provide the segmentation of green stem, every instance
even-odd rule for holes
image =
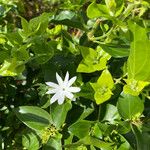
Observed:
[[[101,21],[100,19],[97,19],[92,29],[88,34],[88,39],[93,41],[94,35],[94,34],[96,31],[96,30],[98,27]]]
[[[131,123],[130,122],[131,129],[136,139],[137,146],[137,150],[141,150],[141,141],[142,143],[141,135],[140,131],[139,131],[137,126],[133,127],[135,126]]]
[[[100,104],[98,110],[98,114],[97,121],[99,122],[101,110],[101,105]]]

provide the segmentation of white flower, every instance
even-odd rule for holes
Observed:
[[[51,104],[58,100],[58,104],[60,104],[60,105],[64,102],[65,98],[67,98],[73,101],[75,100],[75,98],[73,94],[71,93],[76,93],[80,91],[80,88],[78,87],[72,87],[71,85],[75,82],[76,78],[77,77],[74,77],[69,80],[69,73],[67,72],[65,77],[64,82],[61,77],[56,73],[56,77],[58,84],[51,82],[46,82],[47,85],[51,87],[50,88],[46,93],[47,94],[54,94],[51,99]]]

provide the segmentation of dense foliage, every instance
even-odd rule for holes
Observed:
[[[0,149],[11,150],[19,150],[23,149],[32,150],[89,150],[150,150],[150,82],[150,2],[146,0],[54,0],[1,0],[0,3]]]

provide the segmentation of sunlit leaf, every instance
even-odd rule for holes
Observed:
[[[110,58],[110,55],[102,50],[103,49],[97,48],[99,49],[95,50],[91,48],[81,46],[78,48],[82,51],[81,52],[83,59],[80,63],[77,69],[77,72],[82,72],[89,73],[105,69],[106,67],[107,62]]]
[[[95,1],[93,2],[88,6],[87,11],[87,16],[90,18],[103,17],[107,17],[105,18],[109,17],[109,12],[106,6],[107,5],[97,4]]]
[[[94,97],[96,101],[97,104],[100,104],[110,99],[112,94],[112,91],[111,91],[114,86],[114,82],[110,73],[108,70],[104,70],[101,75],[98,79],[96,83],[91,83],[91,85],[93,88],[95,92]]]
[[[150,40],[148,39],[147,32],[145,28],[138,25],[137,23],[133,22],[129,22],[129,27],[133,35],[133,39],[131,43],[131,49],[128,61],[128,71],[129,79],[133,79],[143,81],[150,81],[150,64],[149,66],[150,51],[149,46],[150,48]]]
[[[125,85],[123,89],[124,93],[129,94],[136,96],[138,96],[140,93],[144,88],[146,86],[150,84],[149,82],[141,81],[137,81],[133,79],[128,79],[126,80],[125,80],[127,84]]]

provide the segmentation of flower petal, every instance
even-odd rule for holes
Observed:
[[[72,100],[72,101],[76,101],[76,100],[75,96]]]
[[[68,81],[67,87],[68,86],[69,88],[75,81],[77,77],[76,76],[72,78]]]
[[[54,94],[50,101],[51,105],[53,103],[57,100],[58,100],[59,96],[60,97],[59,93],[55,93],[57,94]]]
[[[75,93],[80,91],[81,89],[78,87],[70,87],[69,86],[68,91],[71,92]]]
[[[46,82],[47,85],[54,88],[58,88],[60,86],[58,84],[51,82]]]
[[[47,91],[46,94],[53,94],[57,92],[57,89],[51,89]]]
[[[69,75],[68,70],[65,76],[64,82],[68,82],[69,78]]]
[[[58,104],[60,105],[63,104],[63,103],[65,99],[65,97],[64,96],[60,96],[58,100]]]
[[[67,91],[64,92],[64,93],[67,98],[72,100],[74,96],[71,92]]]
[[[58,74],[57,72],[56,74],[56,78],[58,82],[59,85],[62,85],[63,84],[63,80],[62,79]]]

